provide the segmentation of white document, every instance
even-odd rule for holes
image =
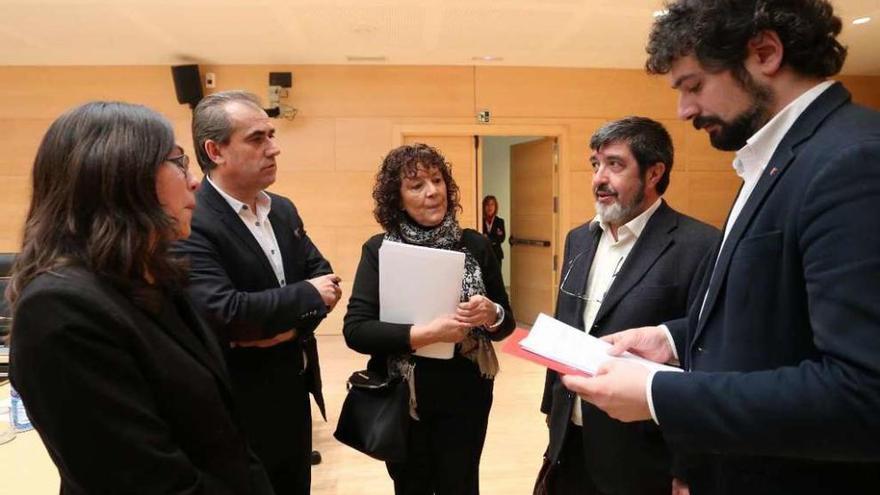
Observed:
[[[600,366],[604,363],[611,360],[621,360],[635,362],[643,365],[652,370],[663,371],[683,371],[679,368],[657,363],[627,352],[618,357],[608,355],[607,351],[612,345],[542,313],[538,316],[528,336],[521,341],[520,345],[530,352],[591,374],[595,374]]]
[[[379,250],[379,272],[380,320],[387,323],[425,324],[442,315],[454,314],[459,302],[464,271],[465,256],[463,252],[435,249],[384,240]],[[414,354],[425,357],[448,359],[454,356],[454,344],[441,342],[428,345],[417,349]]]

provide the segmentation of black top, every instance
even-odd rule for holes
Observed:
[[[83,268],[65,268],[39,275],[24,290],[16,308],[11,375],[31,418],[60,474],[62,494],[118,493],[141,494],[272,494],[265,471],[249,449],[233,403],[230,383],[218,344],[184,296],[164,297],[149,309]]]
[[[506,231],[504,219],[497,216],[495,216],[491,224],[487,226],[484,218],[483,225],[483,234],[487,236],[491,243],[493,252],[498,260],[503,260],[504,256],[502,244],[506,239]]]
[[[410,353],[410,329],[412,325],[387,323],[379,321],[379,258],[378,253],[385,234],[379,234],[372,237],[364,244],[344,322],[343,332],[347,345],[355,351],[372,355],[368,368],[385,374],[386,368],[385,358],[389,355]],[[488,334],[494,340],[500,340],[511,334],[516,325],[515,320],[503,282],[498,262],[492,253],[489,241],[475,230],[464,229],[461,242],[476,259],[481,268],[488,298],[505,309],[505,318],[496,331]]]

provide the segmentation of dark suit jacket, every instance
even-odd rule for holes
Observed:
[[[602,303],[591,330],[593,336],[602,336],[629,328],[657,324],[680,315],[685,315],[689,303],[694,300],[699,286],[701,263],[708,259],[721,234],[717,229],[674,211],[664,201],[649,220],[626,259]],[[612,419],[596,407],[583,402],[585,453],[592,480],[603,493],[626,493],[637,495],[650,492],[649,487],[663,485],[670,487],[670,457],[657,428],[650,422],[626,424]],[[603,232],[596,221],[571,230],[566,239],[563,268],[570,271],[564,288],[569,292],[582,295],[586,292],[588,276],[596,249]],[[575,396],[563,386],[556,372],[548,370],[541,411],[550,415],[550,443],[547,456],[557,462],[569,427]],[[560,292],[557,299],[556,318],[583,331],[585,300]]]
[[[23,398],[30,417],[60,472],[62,494],[126,493],[131,494],[273,494],[264,470],[248,447],[233,404],[231,387],[219,346],[182,295],[165,299],[160,307],[147,308],[84,269],[66,268],[38,276],[26,288],[16,307],[12,353],[12,381]]]
[[[283,260],[286,286],[281,287],[269,261],[252,234],[225,200],[207,180],[203,180],[196,194],[197,204],[192,221],[192,232],[189,238],[178,243],[174,250],[189,257],[191,266],[190,291],[195,303],[206,310],[208,322],[223,342],[265,339],[294,328],[308,357],[308,371],[311,376],[311,390],[323,414],[324,409],[314,330],[328,312],[319,292],[306,280],[332,272],[331,267],[308,237],[295,207],[289,199],[268,192],[273,202],[269,216]]]
[[[487,230],[484,221],[483,224],[483,232],[489,239],[491,243],[493,252],[498,260],[499,261],[503,260],[504,256],[502,244],[506,239],[506,231],[504,219],[496,216],[493,220],[491,227]]]
[[[726,240],[713,275],[703,277],[709,293],[701,319],[698,305],[694,305],[688,319],[669,324],[684,364],[691,374],[657,373],[652,386],[653,403],[664,435],[671,447],[696,453],[706,462],[691,478],[692,493],[768,494],[809,493],[877,493],[880,488],[880,214],[880,114],[853,104],[844,86],[835,83],[804,111],[779,145]]]

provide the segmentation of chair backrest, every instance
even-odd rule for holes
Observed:
[[[11,323],[11,316],[8,304],[5,297],[5,292],[9,279],[11,269],[16,257],[16,253],[0,253],[0,346],[4,343],[10,329]]]

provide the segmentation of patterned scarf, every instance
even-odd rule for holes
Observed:
[[[481,269],[478,262],[461,241],[462,230],[450,211],[438,226],[430,228],[421,227],[406,216],[399,226],[399,231],[386,233],[384,238],[388,240],[432,248],[459,251],[465,253],[465,271],[462,283],[460,301],[465,302],[475,295],[487,295]],[[476,363],[483,378],[493,379],[499,370],[498,360],[491,342],[483,328],[474,327],[460,343],[459,354]],[[411,354],[389,357],[389,368],[393,373],[407,377],[410,383],[411,414],[415,419],[415,397],[412,377],[413,365]]]

